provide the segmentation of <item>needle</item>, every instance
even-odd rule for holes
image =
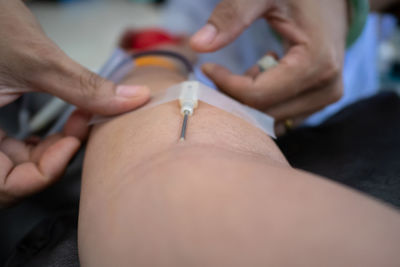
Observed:
[[[184,113],[184,117],[182,127],[180,141],[184,141],[185,140],[187,125],[189,115],[189,111],[185,111]]]
[[[187,127],[188,121],[188,117],[192,115],[193,115],[195,108],[197,108],[198,102],[198,95],[199,83],[194,81],[189,81],[191,82],[184,82],[182,85],[180,94],[179,101],[181,108],[181,113],[184,117],[183,121],[181,134],[180,139],[180,141],[184,141],[186,136]]]

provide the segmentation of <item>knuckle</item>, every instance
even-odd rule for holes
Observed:
[[[60,52],[54,45],[35,42],[29,42],[29,48],[24,50],[23,55],[21,55],[21,59],[25,61],[28,65],[27,66],[32,68],[32,70],[39,71],[43,70],[47,70],[55,67],[60,56]]]
[[[222,27],[226,26],[225,27],[230,25],[232,21],[237,21],[238,19],[242,19],[240,15],[240,7],[238,3],[238,1],[222,1],[217,5],[216,9],[216,13],[210,18],[209,22],[210,22],[216,25],[221,25]]]
[[[335,82],[341,78],[343,65],[342,60],[333,53],[330,53],[328,57],[327,55],[324,60],[320,63],[318,69],[317,74],[319,77],[315,85],[318,86],[323,86],[327,84],[331,84]]]
[[[334,63],[329,63],[324,66],[324,71],[319,80],[318,84],[321,85],[331,83],[336,80],[337,80],[340,75],[341,69],[342,68],[338,65]]]
[[[80,75],[79,78],[79,90],[81,91],[81,95],[86,99],[88,100],[92,100],[100,98],[101,94],[101,91],[97,89],[100,88],[104,82],[98,75],[89,71],[86,71]]]
[[[332,55],[328,56],[323,65],[324,71],[324,75],[323,75],[326,81],[328,81],[328,82],[338,78],[341,74],[343,62],[334,54],[330,54]]]
[[[16,53],[16,58],[20,63],[18,66],[17,77],[20,82],[34,85],[41,84],[42,77],[47,73],[56,71],[60,69],[60,52],[54,46],[47,44],[42,44],[31,42],[26,49],[21,49]]]
[[[340,63],[336,61],[331,61],[327,64],[326,68],[327,76],[332,78],[336,78],[340,75],[342,67]]]

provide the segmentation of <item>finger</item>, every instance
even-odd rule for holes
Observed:
[[[326,48],[321,50],[319,47],[313,47],[317,43],[324,43],[320,40],[315,40],[315,36],[311,35],[300,25],[288,17],[283,17],[276,19],[267,17],[270,24],[282,37],[285,41],[287,48],[286,53],[277,66],[267,72],[260,74],[255,81],[255,88],[268,88],[264,91],[264,105],[267,107],[287,100],[301,94],[310,88],[322,87],[326,86],[339,79],[340,79],[343,55],[334,50],[330,50]]]
[[[35,82],[46,92],[56,96],[70,103],[75,105],[84,110],[89,111],[95,114],[108,115],[118,114],[132,110],[146,103],[150,97],[150,92],[147,87],[139,86],[121,85],[117,86],[113,83],[84,68],[60,52],[57,55],[57,62],[52,64],[53,67],[40,75]],[[49,61],[55,61],[54,58]]]
[[[61,134],[52,135],[44,140],[35,144],[31,144],[28,142],[24,142],[13,138],[7,137],[4,131],[0,130],[0,151],[6,155],[12,161],[14,165],[22,164],[23,163],[32,161],[37,163],[39,159],[45,150],[53,144],[62,138]]]
[[[6,196],[7,202],[14,202],[21,198],[29,196],[37,192],[46,187],[49,183],[48,179],[42,174],[34,163],[30,162],[27,162],[16,166],[11,169],[9,173],[6,177],[0,177],[4,181],[1,185],[1,193],[3,200]],[[7,204],[3,202],[2,205]]]
[[[7,206],[14,202],[16,198],[12,193],[7,190],[5,185],[6,181],[7,178],[14,167],[14,164],[6,154],[2,152],[0,152],[0,208],[2,208]]]
[[[48,136],[46,139],[40,141],[38,145],[32,146],[28,146],[27,149],[29,152],[29,160],[27,161],[34,162],[35,164],[39,163],[40,160],[45,151],[51,146],[63,138],[63,135],[59,133]]]
[[[30,158],[29,145],[25,144],[25,143],[15,139],[7,137],[5,132],[1,130],[0,131],[0,151],[9,157],[9,158],[14,164],[18,164],[29,161]]]
[[[86,140],[89,130],[88,124],[92,115],[85,111],[81,110],[77,110],[72,113],[65,126],[62,134],[58,133],[59,134],[54,134],[48,137],[35,146],[29,146],[30,152],[29,160],[38,163],[40,159],[47,150],[57,142],[63,138],[68,136],[77,138],[78,140],[82,141]]]
[[[267,11],[273,1],[263,1],[223,0],[217,5],[209,19],[207,24],[196,33],[191,39],[191,44],[193,49],[199,52],[210,52],[215,51],[225,46],[234,40],[248,27],[258,18]]]
[[[279,60],[279,56],[274,52],[269,52],[265,54],[265,56],[260,59],[258,63],[254,65],[249,69],[245,72],[245,75],[251,77],[255,80],[257,76],[261,74],[261,73],[269,70],[273,68],[277,65]]]
[[[261,72],[260,68],[257,64],[255,65],[254,65],[245,72],[245,76],[251,77],[254,80]]]
[[[3,184],[4,184],[4,180],[13,168],[14,164],[6,154],[2,152],[0,152],[0,183]]]
[[[251,76],[256,74],[255,65],[251,71],[250,76],[241,76],[234,74],[225,68],[217,64],[208,63],[203,65],[202,69],[205,74],[225,93],[245,104],[263,110],[272,105],[293,97],[300,93],[302,86],[306,85],[302,80],[304,79],[303,75],[309,76],[306,72],[300,73],[296,65],[289,66],[286,62],[284,62],[266,72],[260,73],[253,78]]]
[[[312,114],[322,109],[328,105],[336,102],[340,100],[343,94],[343,87],[341,79],[338,80],[332,84],[332,85],[308,91],[301,95],[279,104],[271,107],[264,111],[278,121],[299,116],[301,114]]]
[[[82,110],[75,110],[71,115],[64,127],[63,134],[66,136],[72,136],[77,138],[82,141],[86,140],[87,137],[89,132],[89,124],[91,117],[92,119],[92,114]]]
[[[216,83],[221,90],[242,102],[258,109],[266,109],[271,106],[297,96],[307,89],[313,86],[321,86],[331,82],[333,78],[337,78],[339,71],[337,69],[330,71],[323,75],[318,75],[318,68],[312,65],[310,58],[304,49],[298,47],[296,48],[291,48],[289,53],[283,58],[277,66],[265,72],[261,73],[253,80],[248,76],[241,76],[235,75],[218,65],[212,64],[207,64],[203,66],[203,70],[206,75]]]
[[[258,90],[261,91],[260,96],[263,100],[263,104],[264,108],[277,104],[286,100],[297,96],[312,85],[313,82],[320,83],[317,80],[321,78],[320,76],[316,78],[317,70],[311,63],[311,55],[301,47],[292,47],[278,65],[267,71],[260,74],[256,79],[253,86]]]
[[[5,95],[0,95],[0,107],[1,107],[13,102],[18,99],[21,95],[19,94],[9,94]]]
[[[262,109],[264,107],[260,98],[259,95],[261,92],[256,90],[254,86],[254,81],[252,77],[248,76],[243,76],[234,74],[224,67],[217,64],[207,63],[202,66],[202,69],[205,75],[211,79],[217,86],[220,90],[243,103],[254,107]]]
[[[61,139],[57,142],[48,148],[42,156],[38,164],[31,162],[26,162],[13,167],[8,163],[8,175],[0,177],[1,182],[0,187],[0,199],[10,201],[14,201],[20,198],[25,197],[40,191],[56,181],[60,176],[73,156],[78,150],[80,145],[80,141],[73,137],[67,137]],[[1,173],[3,175],[5,171]]]
[[[69,162],[78,150],[80,146],[81,142],[77,138],[73,137],[65,137],[55,143],[46,150],[42,156],[39,162],[39,168],[44,175],[50,179],[54,179],[61,175],[67,166]]]

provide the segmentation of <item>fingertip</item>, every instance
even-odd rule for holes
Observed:
[[[109,116],[121,114],[138,108],[146,103],[150,100],[150,89],[145,86],[120,85],[115,88],[115,95],[112,97],[102,99],[92,106],[86,109],[94,114]]]
[[[212,24],[208,23],[204,26],[192,36],[190,40],[190,44],[193,49],[198,52],[205,52],[210,51],[211,47],[211,45],[214,41],[218,35],[218,31],[216,27]]]
[[[202,69],[205,75],[213,81],[221,90],[226,91],[224,90],[231,91],[229,90],[236,86],[234,86],[234,82],[237,80],[238,76],[234,75],[231,71],[224,67],[218,64],[211,63],[207,63],[202,66]]]
[[[208,76],[213,73],[214,68],[215,70],[216,64],[212,63],[206,63],[202,65],[201,68],[204,74],[206,74]]]
[[[73,112],[70,117],[66,123],[64,127],[64,131],[63,132],[65,136],[72,136],[77,138],[81,141],[85,140],[87,138],[89,131],[89,123],[92,117],[92,114],[86,111],[79,109]]]
[[[229,77],[232,73],[227,69],[224,67],[217,64],[211,63],[206,63],[202,65],[202,70],[205,75],[216,84],[219,88],[223,90],[227,87],[227,83],[229,83]]]
[[[42,156],[39,162],[39,168],[43,175],[50,181],[52,181],[60,176],[63,172],[67,166],[69,162],[73,157],[79,149],[81,145],[81,141],[77,138],[72,136],[68,136],[61,139],[47,149]]]
[[[146,86],[130,85],[120,85],[116,87],[116,95],[119,97],[127,99],[131,98],[135,98],[147,95],[149,94],[149,90]]]
[[[145,86],[137,86],[121,85],[117,87],[117,94],[120,98],[121,102],[120,101],[120,106],[121,110],[117,111],[116,114],[118,113],[127,112],[131,110],[133,110],[140,107],[149,101],[151,96],[151,93],[149,88]]]

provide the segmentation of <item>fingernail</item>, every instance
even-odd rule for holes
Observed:
[[[196,33],[193,37],[192,41],[197,45],[201,45],[201,46],[205,45],[209,45],[215,38],[217,34],[217,30],[215,26],[209,23],[208,23]]]
[[[141,95],[143,92],[147,90],[147,87],[143,86],[133,86],[125,85],[121,85],[116,88],[116,94],[121,97],[128,98],[136,97]]]

